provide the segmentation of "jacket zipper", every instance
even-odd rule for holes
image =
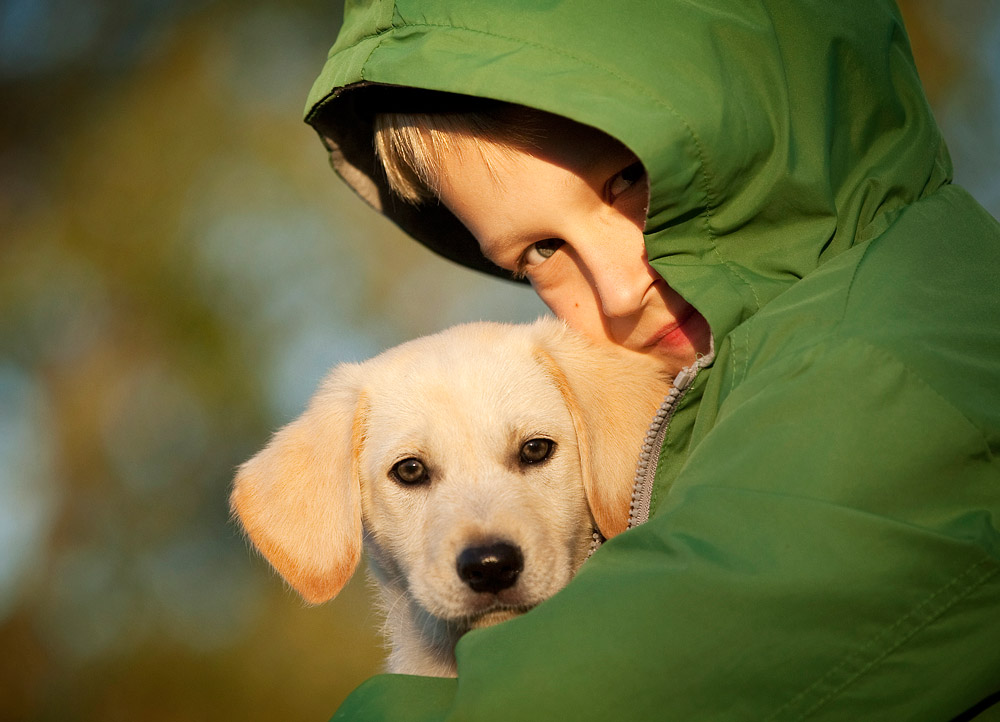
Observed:
[[[682,398],[697,372],[691,372],[691,367],[686,367],[676,377],[673,386],[659,408],[647,431],[646,437],[641,449],[634,479],[627,529],[631,529],[647,521],[649,516],[653,485],[664,438],[671,419],[679,402]]]
[[[675,378],[671,389],[660,406],[648,429],[640,453],[635,475],[627,529],[631,529],[646,522],[649,517],[653,485],[663,443],[670,421],[678,405],[701,369],[711,364],[714,359],[714,343],[711,351],[680,371]],[[592,541],[588,558],[606,541],[599,531],[595,529],[592,536]]]

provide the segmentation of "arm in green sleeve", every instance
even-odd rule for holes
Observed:
[[[650,522],[611,540],[584,567],[568,587],[532,612],[499,626],[470,633],[458,644],[458,681],[386,675],[369,680],[344,703],[335,720],[655,720],[950,719],[1000,687],[1000,468],[981,432],[955,408],[881,350],[848,340],[834,347],[817,347],[775,370],[774,376],[743,385],[726,403]]]

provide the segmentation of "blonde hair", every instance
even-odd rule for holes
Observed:
[[[390,187],[401,198],[414,205],[439,197],[443,176],[443,160],[446,154],[476,152],[492,175],[498,161],[513,151],[533,148],[543,123],[544,112],[513,104],[468,97],[464,102],[475,109],[447,108],[439,112],[380,112],[375,114],[373,128],[375,153],[381,163]],[[446,106],[456,103],[449,96]]]

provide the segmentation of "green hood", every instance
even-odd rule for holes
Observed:
[[[892,1],[666,0],[638,3],[601,0],[518,0],[503,2],[428,0],[348,2],[343,29],[309,97],[306,116],[324,138],[337,171],[358,193],[423,244],[464,265],[504,275],[480,256],[474,240],[447,210],[433,204],[419,210],[392,199],[373,160],[369,116],[385,86],[410,86],[493,98],[539,108],[598,128],[627,144],[645,164],[652,184],[646,238],[650,262],[665,279],[707,317],[718,340],[776,296],[830,258],[884,230],[900,209],[950,181],[950,160],[921,88],[898,10]],[[561,28],[558,42],[547,29]]]

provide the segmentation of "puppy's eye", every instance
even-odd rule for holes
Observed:
[[[536,438],[526,441],[522,446],[520,452],[520,459],[523,464],[536,464],[544,461],[548,459],[555,447],[555,442],[549,439],[543,438]]]
[[[421,460],[414,457],[409,457],[397,463],[392,467],[391,474],[396,480],[405,485],[415,485],[425,483],[429,480],[429,474],[427,469]]]

